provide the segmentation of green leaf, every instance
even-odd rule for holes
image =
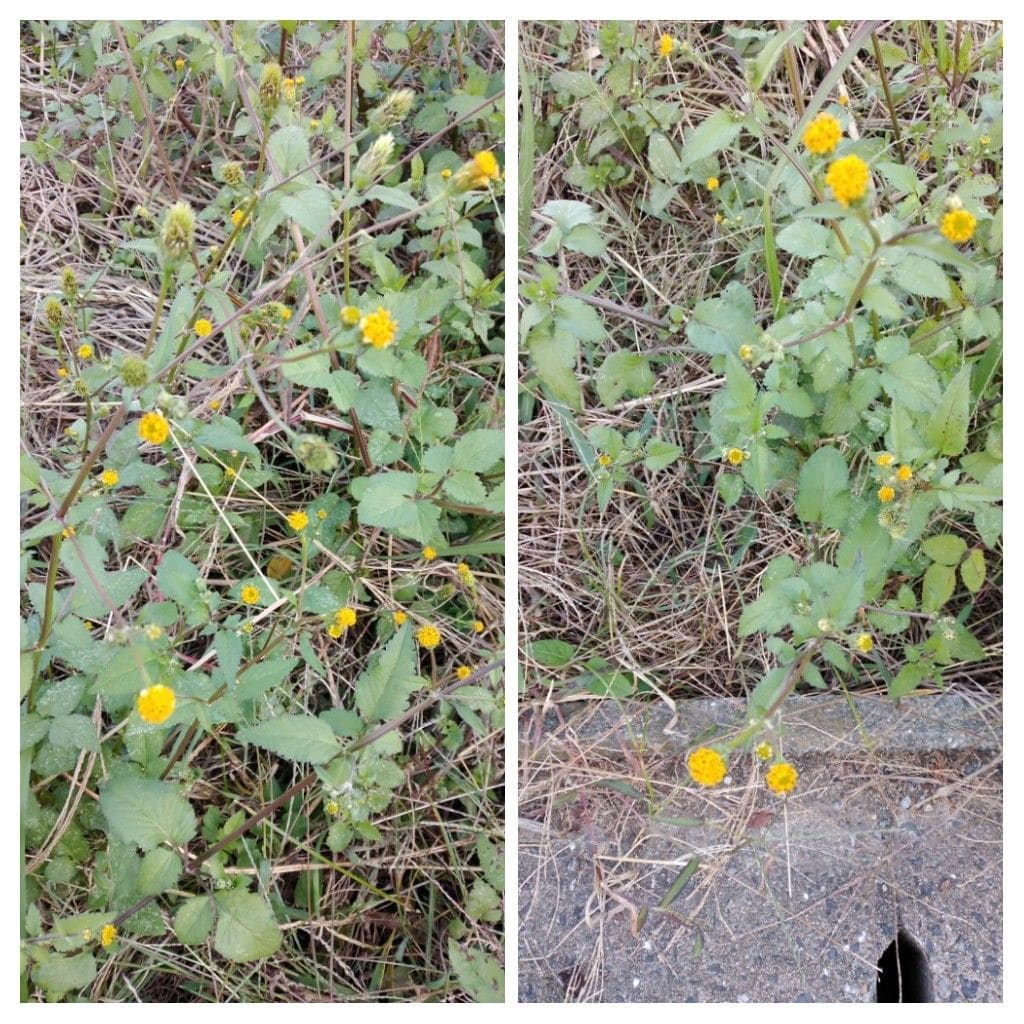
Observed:
[[[238,678],[238,687],[231,692],[240,700],[257,700],[268,690],[280,684],[298,664],[299,659],[294,658],[273,659],[250,666]]]
[[[362,480],[362,487],[352,492],[358,501],[357,511],[360,522],[364,525],[379,526],[421,543],[427,543],[436,538],[440,511],[432,502],[414,499],[417,483],[416,477],[411,472],[387,471]]]
[[[758,92],[764,85],[787,46],[791,44],[798,49],[802,43],[804,35],[804,22],[798,21],[771,35],[755,58],[745,61],[747,79],[753,91]]]
[[[561,92],[567,92],[577,99],[586,97],[597,91],[597,86],[590,74],[583,71],[560,70],[553,73],[548,80],[552,89]]]
[[[387,721],[397,717],[407,709],[410,695],[422,686],[424,681],[417,673],[416,657],[410,628],[407,624],[402,626],[383,649],[372,657],[370,664],[356,682],[355,693],[356,705],[363,722]]]
[[[53,719],[49,732],[49,742],[56,747],[65,747],[80,750],[99,751],[99,742],[96,727],[91,718],[85,715],[59,715]]]
[[[178,909],[174,917],[173,928],[175,935],[182,944],[193,945],[205,942],[214,925],[214,912],[212,899],[205,895],[186,899]]]
[[[952,456],[961,454],[967,446],[969,411],[971,365],[965,365],[956,375],[935,408],[925,430],[925,436],[928,442],[942,454]]]
[[[966,543],[961,537],[951,534],[943,534],[928,538],[921,545],[925,554],[933,561],[945,566],[955,566],[963,556],[967,547]]]
[[[791,223],[779,233],[776,239],[777,245],[784,250],[805,259],[810,259],[827,254],[832,233],[827,227],[809,219],[800,219]]]
[[[281,372],[285,378],[304,387],[316,387],[331,388],[338,373],[347,373],[347,371],[337,371],[332,373],[329,354],[319,350],[320,346],[316,344],[296,345],[288,352],[287,360],[281,364]]]
[[[196,833],[196,819],[189,802],[180,795],[175,785],[154,779],[132,778],[118,778],[108,783],[101,791],[100,806],[114,836],[128,843],[133,843],[145,851],[152,850],[162,842],[180,846],[188,842]]]
[[[278,130],[271,135],[268,145],[268,150],[282,176],[287,177],[304,168],[310,163],[310,157],[306,133],[297,126],[289,126]]]
[[[195,442],[218,451],[235,451],[255,457],[259,457],[259,450],[244,434],[240,425],[229,417],[223,416],[202,426],[194,438]]]
[[[840,452],[835,447],[827,446],[816,450],[801,468],[795,506],[799,519],[809,523],[820,522],[827,526],[838,529],[845,525],[849,509],[849,478],[848,467]]]
[[[881,374],[880,380],[883,388],[893,400],[913,412],[931,412],[939,401],[941,392],[936,372],[920,354],[914,353],[905,356],[887,365]]]
[[[62,995],[68,992],[82,989],[91,984],[97,973],[96,961],[90,952],[83,952],[71,957],[55,957],[35,966],[32,972],[33,981],[48,994]]]
[[[961,576],[965,586],[972,594],[977,593],[985,581],[987,570],[984,552],[979,548],[974,548],[969,553],[960,568]]]
[[[556,639],[544,639],[533,642],[529,647],[529,652],[531,657],[540,664],[546,667],[557,668],[570,664],[576,653],[576,648],[567,642]]]
[[[504,973],[498,960],[485,951],[472,949],[464,950],[452,939],[448,939],[449,960],[456,977],[468,996],[476,1003],[499,1003],[504,1001]]]
[[[531,334],[529,349],[532,365],[551,397],[564,403],[578,412],[582,407],[582,392],[575,370],[577,344],[575,340],[565,332],[542,332],[538,330]]]
[[[912,294],[919,296],[948,300],[950,296],[950,281],[937,263],[925,257],[910,252],[897,264],[891,270],[890,277],[901,287]]]
[[[682,165],[672,143],[663,133],[656,131],[651,134],[648,145],[648,163],[651,171],[655,177],[667,182],[679,183],[683,177]]]
[[[922,681],[932,675],[932,671],[928,666],[921,663],[907,663],[897,675],[888,682],[888,691],[890,696],[895,699],[905,696],[914,691]]]
[[[199,571],[197,567],[177,551],[172,549],[164,553],[156,572],[157,583],[163,595],[178,604],[188,608],[194,603],[197,597],[196,583],[199,577]]]
[[[455,442],[452,454],[451,469],[472,471],[478,473],[490,471],[504,456],[504,431],[491,429],[476,429],[467,432]]]
[[[923,611],[931,613],[938,611],[952,595],[955,585],[955,570],[951,567],[936,563],[932,563],[924,574],[921,605]]]
[[[308,714],[286,714],[240,730],[236,736],[240,742],[253,744],[294,761],[316,764],[326,763],[339,753],[341,748],[329,725]]]
[[[282,935],[268,903],[257,894],[235,890],[215,895],[218,918],[213,947],[224,957],[234,962],[249,962],[264,959],[274,954],[281,945]]]
[[[146,854],[140,867],[137,883],[137,891],[141,896],[159,895],[176,884],[182,872],[182,860],[176,853],[163,847],[157,847]]]
[[[607,407],[611,407],[625,394],[635,397],[646,395],[653,388],[655,379],[646,357],[628,350],[619,350],[608,356],[603,362],[596,376],[595,386],[602,403]]]
[[[119,609],[133,597],[147,577],[147,572],[142,569],[127,569],[108,572],[105,568],[106,555],[103,547],[96,537],[79,534],[76,544],[67,543],[62,545],[60,552],[60,562],[75,581],[71,602],[71,610],[85,617],[99,618],[109,614],[111,604]]]
[[[705,120],[685,139],[680,158],[683,165],[688,167],[730,146],[742,129],[742,118],[729,109],[722,109]]]

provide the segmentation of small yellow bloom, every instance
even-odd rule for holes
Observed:
[[[303,85],[305,81],[304,75],[300,75],[295,78],[295,85],[299,86]]]
[[[339,639],[344,631],[343,627],[336,622],[332,622],[328,627],[328,634],[334,639]]]
[[[210,320],[203,318],[197,320],[194,326],[194,329],[197,336],[203,338],[207,337],[213,332],[213,325]]]
[[[893,455],[889,453],[882,453],[877,455],[875,461],[878,466],[883,467],[888,467],[892,465],[895,460]]]
[[[869,653],[873,648],[874,644],[873,637],[868,633],[861,633],[856,637],[855,646],[861,653]]]
[[[850,101],[848,96],[845,94],[841,94],[838,98],[837,102],[843,107],[847,107]]]
[[[753,356],[753,350],[752,346],[748,344],[743,344],[739,350],[739,356],[741,360],[748,361],[752,360]]]
[[[440,171],[442,179],[446,180],[451,178],[453,171],[449,168],[445,168]]]
[[[740,466],[747,457],[746,453],[741,449],[733,447],[729,449],[726,453],[725,457],[731,465]]]
[[[393,614],[393,622],[396,627],[401,627],[407,620],[407,613],[403,610],[396,610]]]
[[[842,135],[841,127],[837,119],[828,113],[820,113],[806,125],[803,137],[803,144],[811,152],[817,155],[826,155],[832,152],[838,144]]]
[[[211,410],[215,412],[220,410],[222,403],[220,399],[215,399],[210,402],[210,406]]]
[[[913,475],[913,472],[910,466],[906,465],[901,465],[896,472],[896,476],[899,481],[904,482],[910,481]]]
[[[675,47],[675,39],[670,35],[664,34],[660,36],[658,52],[661,57],[667,57],[671,54]]]
[[[891,486],[885,485],[880,487],[877,493],[879,500],[883,503],[888,503],[893,501],[895,497],[895,491]]]
[[[81,933],[81,938],[87,943],[91,943],[95,938],[94,934],[92,930],[86,927]]]
[[[57,372],[60,378],[67,378],[69,375],[69,371],[64,367],[60,367]]]
[[[990,145],[991,141],[990,136],[986,135],[982,135],[979,140],[979,141],[982,146],[986,146]]]
[[[424,649],[431,650],[437,647],[441,641],[441,635],[438,629],[431,625],[424,625],[417,631],[416,636],[417,641]]]
[[[725,220],[724,216],[720,213],[715,213],[714,220],[716,224],[722,224]]]
[[[713,191],[717,190],[720,186],[720,180],[716,177],[712,176],[706,179],[706,186],[709,191]]]
[[[609,455],[605,454],[601,454],[597,460],[599,465],[603,467],[607,467],[611,465],[613,461]]]
[[[174,690],[164,684],[158,684],[140,691],[137,700],[137,709],[141,718],[149,724],[159,725],[166,721],[174,712],[176,704],[176,698]]]
[[[291,512],[287,516],[287,520],[292,529],[297,532],[301,532],[309,525],[309,519],[306,511],[300,511]]]
[[[343,324],[349,326],[353,326],[358,323],[361,318],[361,314],[357,307],[350,305],[345,305],[340,312],[340,318]]]
[[[385,348],[393,343],[398,332],[399,324],[382,305],[375,312],[363,317],[359,324],[362,332],[362,341],[378,349]]]
[[[101,929],[101,944],[103,948],[107,948],[113,944],[117,937],[117,928],[112,924],[108,923]]]
[[[138,435],[142,440],[152,444],[161,444],[168,439],[170,427],[167,421],[160,412],[152,411],[143,416],[138,425]]]
[[[456,676],[460,681],[468,678],[472,673],[472,669],[467,666],[458,666],[455,671]]]
[[[144,632],[148,640],[155,642],[163,636],[163,628],[156,624],[150,624],[145,627]]]
[[[475,577],[467,563],[461,562],[456,566],[456,570],[460,578],[465,584],[469,585],[475,582]]]
[[[113,487],[117,485],[119,481],[119,475],[117,471],[109,469],[103,471],[100,475],[100,481],[103,486],[108,487]]]
[[[727,770],[726,762],[718,752],[708,747],[701,747],[691,753],[688,758],[687,765],[689,773],[695,782],[702,786],[711,787],[720,783],[725,777]]]
[[[756,755],[762,760],[767,760],[771,758],[773,754],[773,747],[768,741],[761,741],[755,748]]]
[[[437,550],[430,546],[425,546],[422,550],[421,554],[423,559],[428,562],[434,560],[437,556]]]
[[[311,119],[309,125],[311,130],[317,130],[320,125],[320,121],[316,119]]]
[[[338,814],[340,810],[339,803],[335,800],[331,799],[326,802],[325,806],[325,810],[328,815],[334,816]]]
[[[474,620],[472,626],[474,633],[480,634],[484,631],[485,625],[482,620]]]
[[[86,621],[84,624],[84,627],[86,630],[91,632],[94,628],[94,623]]]
[[[473,186],[479,188],[486,188],[491,180],[500,180],[501,172],[496,159],[491,151],[485,150],[475,155],[471,162],[471,172],[470,179]]]
[[[251,635],[254,630],[254,623],[251,621],[247,621],[240,627],[241,631],[247,635]]]
[[[975,217],[965,209],[958,209],[948,212],[943,216],[940,226],[940,231],[943,236],[955,244],[961,244],[970,240],[975,230],[977,222]]]
[[[322,508],[317,510],[316,514],[319,521],[324,521],[327,517],[327,510]]]
[[[225,471],[225,476],[229,479],[234,479],[237,475],[237,471],[231,467],[227,467]]]
[[[868,164],[854,153],[834,161],[829,167],[826,177],[826,182],[840,206],[846,207],[864,197],[870,185],[870,170]]]
[[[773,765],[766,774],[766,783],[773,792],[779,795],[786,794],[794,789],[798,780],[798,773],[792,765],[786,762],[780,762]]]
[[[278,312],[279,316],[283,321],[287,322],[291,319],[292,311],[289,307],[283,304],[278,304]]]
[[[232,223],[236,227],[243,223],[247,220],[247,216],[243,210],[239,208],[232,211],[230,216]]]
[[[295,80],[290,77],[285,77],[282,81],[283,94],[286,102],[290,103],[294,101],[295,97]]]
[[[240,593],[241,602],[247,605],[254,605],[259,602],[261,595],[259,589],[255,586],[250,584],[243,587]]]
[[[92,344],[85,343],[80,345],[77,351],[79,358],[86,360],[91,359],[94,354],[94,350]]]
[[[62,531],[62,535],[63,539],[68,539],[71,537],[76,535],[76,528],[73,526],[67,526]]]
[[[177,58],[175,61],[175,66],[176,70],[181,71],[185,66],[185,61],[181,58]]]
[[[344,630],[354,626],[357,620],[357,612],[350,606],[345,606],[337,611],[335,615],[335,623]]]

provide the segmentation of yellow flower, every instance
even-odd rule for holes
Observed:
[[[892,465],[895,460],[893,455],[889,453],[880,453],[875,460],[876,464],[881,467],[888,467]]]
[[[279,316],[283,321],[288,322],[292,315],[292,310],[287,306],[283,304],[278,304],[278,312]]]
[[[162,637],[163,633],[162,627],[156,624],[150,624],[145,627],[144,632],[147,638],[151,641],[157,641]]]
[[[327,801],[325,805],[325,810],[328,815],[334,816],[338,814],[340,810],[339,803],[335,800],[332,799]]]
[[[69,372],[65,367],[60,367],[57,372],[60,378],[66,378],[69,376]]]
[[[702,747],[690,753],[687,762],[688,770],[694,781],[703,786],[708,787],[717,785],[724,779],[727,769],[726,762],[718,752],[708,747]]]
[[[250,584],[243,587],[240,593],[241,602],[247,605],[254,605],[259,602],[261,596],[259,589],[255,586]]]
[[[315,119],[311,119],[309,125],[311,130],[316,130],[319,128],[320,124],[319,120]]]
[[[92,344],[85,343],[80,345],[77,351],[79,358],[86,360],[91,359],[94,354],[94,350]]]
[[[761,741],[755,748],[756,755],[762,760],[767,760],[771,758],[773,754],[773,749],[771,744],[766,741]]]
[[[349,326],[353,326],[359,322],[361,315],[357,307],[350,305],[345,305],[340,312],[340,318],[343,324]]]
[[[237,471],[232,467],[227,467],[225,471],[225,476],[229,479],[233,479],[237,477]]]
[[[663,34],[659,40],[659,55],[662,57],[668,57],[672,52],[675,47],[675,40],[671,35]]]
[[[117,485],[119,481],[119,475],[117,471],[108,469],[102,472],[99,479],[102,485],[108,487],[113,487]]]
[[[238,208],[231,212],[230,216],[232,223],[236,227],[243,223],[247,220],[247,216],[243,210]]]
[[[724,216],[720,213],[716,213],[714,216],[714,220],[716,224],[722,224],[725,220]]]
[[[731,465],[740,466],[747,457],[746,453],[741,449],[733,447],[726,452],[725,457]]]
[[[81,937],[85,942],[90,943],[92,942],[95,936],[92,930],[86,927],[81,933]]]
[[[773,765],[766,774],[766,783],[773,792],[780,795],[786,794],[794,789],[798,780],[798,773],[792,765],[786,762],[780,762]]]
[[[712,176],[706,179],[706,186],[709,191],[713,191],[717,190],[720,186],[720,180],[716,177]]]
[[[215,399],[210,402],[210,406],[211,410],[215,412],[220,410],[222,403],[220,399]]]
[[[739,357],[745,361],[750,361],[753,357],[753,350],[752,346],[748,344],[743,344],[739,350]]]
[[[437,628],[431,625],[424,625],[417,631],[416,636],[417,642],[425,649],[431,650],[437,647],[441,641],[441,635]]]
[[[455,671],[456,676],[460,681],[468,678],[472,674],[472,670],[467,666],[458,666]]]
[[[252,621],[247,621],[240,627],[241,631],[247,635],[251,635],[254,629],[254,625]]]
[[[152,411],[143,416],[138,425],[138,434],[141,439],[152,444],[162,444],[169,437],[169,424],[160,412]]]
[[[943,236],[955,244],[961,244],[970,240],[975,230],[977,222],[975,217],[968,211],[961,209],[949,211],[943,216],[940,226],[940,231]]]
[[[327,517],[327,511],[322,508],[317,510],[316,514],[319,521],[324,521]]]
[[[364,316],[360,322],[360,328],[362,332],[362,341],[378,349],[383,349],[393,343],[398,332],[399,324],[382,305],[373,313]]]
[[[299,86],[303,85],[305,81],[304,75],[300,75],[295,78],[295,85]]]
[[[335,624],[339,626],[344,630],[354,626],[357,620],[357,613],[351,606],[346,606],[337,610],[335,617]]]
[[[181,58],[176,58],[174,65],[176,70],[181,71],[185,66],[185,61]]]
[[[137,700],[137,709],[140,716],[146,723],[157,725],[161,724],[173,714],[176,704],[176,698],[174,690],[164,684],[158,684],[140,691]]]
[[[485,150],[475,155],[471,162],[470,182],[473,186],[479,188],[486,188],[491,180],[500,180],[501,172],[496,159],[491,151]]]
[[[990,136],[986,135],[982,135],[979,140],[979,141],[982,146],[986,146],[990,145],[991,141]]]
[[[294,101],[295,97],[295,80],[290,77],[285,77],[282,82],[283,94],[286,102],[290,103]]]
[[[901,465],[897,471],[896,474],[897,479],[902,482],[906,482],[910,481],[913,475],[913,472],[910,466],[906,465]]]
[[[848,96],[845,94],[841,94],[838,98],[837,102],[843,107],[847,107],[850,101]]]
[[[442,179],[446,180],[451,178],[453,171],[449,168],[445,168],[440,171]]]
[[[827,113],[820,113],[806,125],[803,137],[803,144],[811,152],[817,155],[826,155],[832,152],[837,146],[842,134],[841,126],[836,118]]]
[[[197,336],[203,338],[207,337],[213,332],[213,324],[208,319],[202,318],[197,320],[194,326],[194,329]]]
[[[396,610],[393,614],[393,621],[396,627],[401,627],[407,620],[407,613],[403,610]]]
[[[101,945],[105,948],[111,946],[117,937],[117,929],[113,924],[108,923],[101,929]]]
[[[880,487],[877,493],[879,500],[884,503],[890,503],[895,497],[895,491],[891,486],[885,485]]]
[[[611,465],[613,461],[609,455],[605,454],[601,454],[597,460],[599,465],[603,467],[607,467]]]
[[[306,511],[300,511],[291,512],[287,516],[287,520],[292,529],[297,532],[301,532],[309,525],[309,519]]]
[[[430,546],[425,546],[421,553],[424,560],[428,562],[434,560],[437,556],[437,550]]]
[[[844,207],[863,198],[870,186],[870,171],[867,163],[854,154],[835,160],[829,167],[826,177],[826,182],[837,202]]]
[[[336,622],[332,622],[328,627],[328,634],[334,639],[340,638],[345,629]]]
[[[474,633],[480,634],[485,630],[485,624],[480,620],[474,620],[472,626]]]
[[[68,539],[71,537],[76,535],[76,528],[73,526],[67,526],[62,531],[62,535],[63,539]]]
[[[868,633],[860,633],[856,638],[855,643],[856,649],[865,654],[870,652],[873,648],[874,644],[873,637]]]
[[[475,577],[467,563],[459,563],[456,568],[456,570],[460,578],[465,584],[470,585],[475,581]]]

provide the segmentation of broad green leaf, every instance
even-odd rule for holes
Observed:
[[[504,1001],[504,972],[496,958],[483,950],[469,949],[465,950],[453,939],[448,939],[449,959],[456,977],[466,993],[474,1003],[499,1003]]]
[[[111,833],[125,842],[133,843],[145,851],[152,850],[163,842],[179,846],[188,842],[196,833],[196,817],[189,803],[172,783],[146,778],[117,778],[102,788],[100,799],[100,807],[110,826]]]
[[[217,925],[214,940],[214,947],[222,956],[234,962],[250,962],[264,959],[274,954],[281,945],[282,935],[269,905],[260,895],[239,890],[228,891],[215,895],[217,910]]]
[[[303,129],[293,125],[279,129],[272,134],[268,143],[268,150],[282,176],[286,178],[310,164],[310,157],[307,137]]]
[[[55,995],[62,995],[68,992],[80,990],[91,984],[97,973],[96,961],[90,952],[83,952],[74,956],[66,957],[56,956],[32,968],[32,981],[46,992]]]
[[[967,547],[966,543],[961,537],[951,534],[944,534],[931,537],[924,541],[921,546],[926,555],[935,562],[945,566],[954,566],[962,559]]]
[[[341,748],[333,732],[327,724],[309,714],[294,714],[283,715],[240,730],[236,736],[240,742],[256,745],[291,760],[313,764],[326,763],[339,753]]]
[[[488,472],[504,457],[504,431],[493,429],[476,429],[467,432],[455,442],[453,449],[451,467],[458,470],[468,470],[474,472]]]
[[[423,685],[424,681],[417,673],[416,657],[410,628],[407,624],[402,626],[383,649],[372,657],[369,666],[358,679],[355,690],[355,702],[363,722],[387,721],[395,718],[407,709],[409,696]]]
[[[680,156],[682,164],[688,167],[730,146],[739,134],[742,127],[742,117],[735,112],[727,109],[722,109],[705,120],[691,133],[686,137]]]
[[[886,366],[882,372],[880,379],[883,388],[894,401],[912,412],[931,412],[940,400],[940,388],[936,372],[920,354],[914,353],[905,356]]]
[[[905,696],[917,689],[918,685],[933,673],[926,664],[918,663],[909,663],[904,665],[898,674],[888,682],[888,694],[895,699]]]
[[[202,426],[194,438],[195,442],[218,451],[235,451],[255,457],[259,457],[259,450],[245,435],[237,422],[229,417],[223,416],[216,420]]]
[[[195,945],[205,942],[214,925],[214,907],[212,898],[204,895],[185,899],[176,912],[173,923],[173,930],[179,941],[187,945]]]
[[[565,641],[551,638],[539,640],[529,645],[530,656],[541,665],[554,668],[563,667],[570,664],[576,653],[576,648]]]
[[[978,548],[973,548],[960,567],[961,576],[965,586],[972,594],[977,593],[985,581],[987,570],[984,552]]]
[[[581,389],[575,370],[577,342],[565,332],[542,332],[538,330],[531,335],[529,350],[533,367],[544,386],[552,397],[563,402],[575,411],[582,409],[582,396]]]
[[[954,568],[937,563],[933,563],[925,572],[923,581],[921,606],[923,611],[931,613],[938,611],[952,595],[955,585],[955,572]]]
[[[654,176],[666,182],[679,183],[683,176],[681,163],[672,143],[663,133],[656,131],[651,134],[648,145],[648,162],[650,169]]]
[[[410,473],[395,471],[387,471],[368,478],[362,478],[361,486],[352,490],[353,496],[357,498],[359,520],[364,525],[379,526],[421,543],[427,543],[436,538],[440,511],[432,502],[414,499],[417,483],[416,477]]]
[[[633,397],[640,397],[649,393],[653,386],[655,379],[646,357],[637,353],[623,349],[613,353],[604,360],[595,378],[595,386],[602,403],[607,407],[614,405],[625,393]]]
[[[137,891],[141,896],[159,895],[176,884],[182,872],[182,860],[176,853],[163,847],[158,847],[145,854],[140,868],[137,883]]]
[[[597,85],[589,73],[582,71],[561,70],[555,72],[549,77],[548,82],[551,88],[560,92],[567,92],[578,99],[587,97],[597,90]]]
[[[777,234],[776,241],[779,248],[805,259],[810,259],[827,254],[832,233],[827,227],[809,219],[800,219],[793,222]]]
[[[337,373],[346,371],[339,371],[332,373],[329,354],[319,350],[320,346],[315,344],[297,345],[289,350],[281,367],[281,371],[285,378],[304,387],[317,387],[330,388]]]
[[[825,446],[814,452],[801,468],[795,505],[798,517],[805,522],[811,523],[820,522],[827,526],[838,529],[845,525],[849,509],[849,474],[847,465],[840,452],[835,447]]]
[[[969,412],[971,365],[965,365],[956,375],[935,408],[925,430],[925,435],[928,442],[944,455],[958,455],[966,449]]]
[[[910,252],[891,269],[890,276],[899,286],[914,295],[942,299],[950,299],[950,282],[938,264],[927,258]]]
[[[250,666],[238,678],[238,687],[232,691],[239,700],[257,700],[268,690],[279,685],[298,664],[299,659],[294,658],[273,659]]]
[[[88,715],[59,715],[53,719],[49,732],[49,742],[57,747],[66,747],[80,750],[99,751],[99,739],[97,733],[97,727]]]

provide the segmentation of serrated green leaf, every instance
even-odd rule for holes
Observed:
[[[971,365],[965,365],[956,375],[935,408],[925,429],[925,435],[928,442],[942,454],[952,456],[961,454],[967,446],[971,371]]]
[[[804,522],[813,523],[820,522],[827,526],[838,529],[845,525],[849,510],[849,473],[847,465],[840,452],[835,447],[825,446],[814,452],[801,468],[795,505],[797,514]]]
[[[182,860],[176,853],[163,847],[157,847],[146,854],[140,867],[137,882],[137,891],[141,896],[159,895],[176,884],[182,872]]]
[[[316,764],[326,763],[339,753],[341,748],[333,732],[327,724],[308,714],[286,714],[240,730],[236,736],[240,742],[255,745],[294,761]]]
[[[196,833],[196,817],[189,803],[173,784],[153,779],[135,778],[118,778],[107,784],[101,791],[100,806],[113,834],[127,843],[133,843],[146,852],[165,842],[174,845],[185,845]]]
[[[217,925],[214,940],[214,947],[221,955],[234,962],[250,962],[265,959],[275,953],[281,945],[282,935],[268,903],[260,895],[237,890],[217,894],[215,898],[217,909]]]
[[[387,721],[397,717],[407,708],[409,696],[423,685],[423,680],[417,673],[415,651],[410,627],[406,624],[402,626],[383,649],[372,657],[369,667],[362,673],[356,684],[355,700],[360,716],[364,722]]]
[[[205,895],[186,899],[179,907],[174,917],[173,930],[179,941],[187,945],[196,945],[206,941],[214,925],[214,908],[212,899]]]

